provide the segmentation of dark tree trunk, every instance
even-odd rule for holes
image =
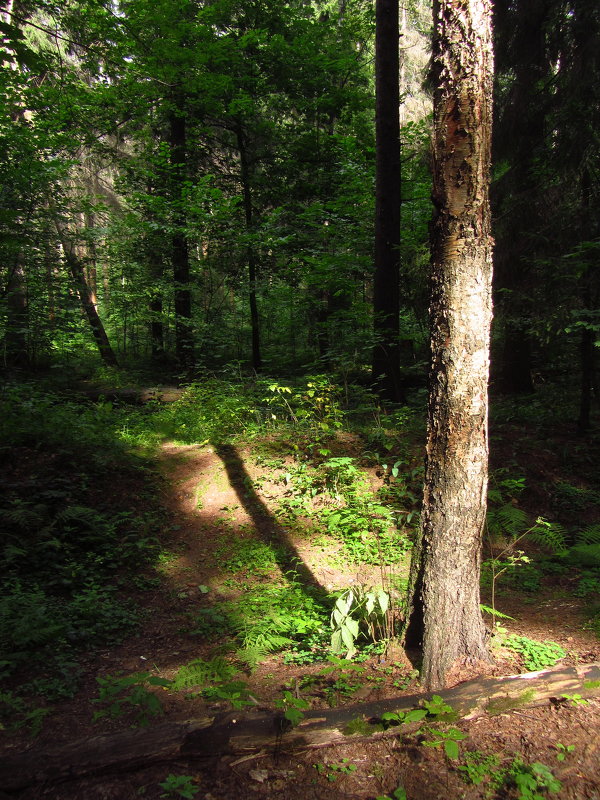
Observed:
[[[257,270],[255,248],[250,238],[247,248],[248,284],[251,328],[252,364],[254,370],[259,373],[262,369],[262,362],[260,342],[260,326],[257,299]],[[242,187],[246,229],[248,236],[252,236],[254,223],[250,169],[245,139],[240,126],[236,131],[237,140],[240,157],[240,175]]]
[[[435,32],[433,58],[435,84],[434,111],[433,198],[437,212],[432,227],[431,293],[431,357],[426,465],[421,533],[410,570],[414,605],[406,640],[422,641],[423,655],[422,681],[429,690],[443,687],[454,670],[489,661],[485,629],[479,605],[480,554],[487,499],[487,392],[491,314],[492,245],[488,196],[490,153],[493,61],[491,37],[491,0],[436,0],[434,7]]]
[[[28,336],[29,318],[25,274],[22,252],[17,252],[14,266],[10,273],[6,289],[6,307],[7,313],[4,345],[5,353],[5,364],[9,367],[20,368],[27,367],[30,361],[28,345]]]
[[[118,367],[118,362],[110,343],[103,324],[100,318],[91,292],[86,280],[85,266],[75,253],[75,246],[65,233],[60,222],[56,219],[55,224],[62,247],[66,263],[76,288],[84,314],[88,321],[101,358],[107,366]]]
[[[374,384],[382,397],[394,402],[403,402],[404,395],[401,383],[399,359],[399,293],[401,174],[400,153],[399,97],[399,0],[376,0],[376,200],[375,223],[375,266],[373,292],[374,330],[375,339],[372,368]]]
[[[545,139],[546,111],[541,85],[550,68],[546,47],[546,27],[551,5],[545,0],[518,0],[509,4],[507,0],[496,0],[494,11],[502,37],[501,60],[514,72],[509,97],[502,108],[494,138],[495,161],[500,162],[508,158],[511,166],[494,193],[494,212],[498,218],[495,228],[497,243],[494,259],[494,293],[502,345],[497,352],[498,362],[492,365],[495,387],[509,394],[530,393],[534,391],[532,376],[532,343],[528,320],[537,313],[533,302],[535,281],[534,266],[544,244],[538,233],[544,228],[545,199],[540,196],[539,153]]]
[[[169,116],[172,178],[173,221],[174,231],[171,238],[174,291],[175,329],[175,352],[177,360],[181,366],[188,368],[194,364],[194,340],[192,328],[192,306],[190,284],[190,265],[188,244],[186,230],[185,194],[184,190],[187,168],[186,120],[182,97],[177,97],[175,105]]]

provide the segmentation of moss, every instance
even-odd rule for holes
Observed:
[[[583,685],[585,690],[586,689],[591,690],[595,689],[600,688],[600,680],[586,680]]]
[[[356,734],[371,736],[376,732],[384,731],[384,726],[379,723],[372,723],[363,717],[357,717],[349,722],[342,730],[343,736],[350,736]]]
[[[488,702],[486,709],[487,713],[491,715],[497,715],[528,704],[535,699],[536,694],[533,689],[527,689],[522,692],[516,697],[507,696],[494,699]]]

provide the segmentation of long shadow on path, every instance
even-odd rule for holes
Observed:
[[[277,563],[285,577],[298,582],[318,600],[330,606],[329,594],[303,560],[290,538],[289,534],[277,521],[252,486],[252,481],[236,448],[232,445],[222,443],[214,446],[215,452],[223,462],[231,485],[234,489],[243,507],[252,520],[260,536],[267,543],[274,546]]]

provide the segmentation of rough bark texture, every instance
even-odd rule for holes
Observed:
[[[258,712],[228,712],[215,716],[153,725],[147,729],[128,730],[67,744],[54,750],[31,749],[25,753],[7,756],[0,764],[0,790],[14,792],[36,784],[68,780],[88,775],[134,770],[152,764],[182,759],[220,756],[229,753],[250,754],[262,751],[313,749],[336,745],[349,740],[363,740],[405,734],[411,730],[410,724],[383,730],[380,721],[382,713],[405,711],[417,706],[427,695],[412,695],[329,710],[308,712],[296,728],[286,730],[281,714]],[[515,708],[545,704],[551,697],[560,698],[562,694],[598,695],[599,664],[590,664],[499,678],[482,679],[462,684],[440,694],[459,716],[471,718],[484,714],[506,713]],[[413,730],[423,723],[413,723]]]
[[[386,399],[397,402],[403,399],[399,367],[399,295],[401,175],[399,121],[399,0],[377,0],[376,5],[376,201],[375,224],[375,266],[373,296],[375,345],[373,353],[373,380],[380,394]]]
[[[488,194],[489,176],[493,58],[492,52],[490,0],[439,0],[434,5],[435,34],[434,47],[434,179],[433,198],[437,211],[432,231],[431,296],[431,357],[428,432],[421,538],[413,561],[412,578],[415,605],[409,633],[414,642],[422,631],[424,685],[430,689],[444,686],[452,670],[489,660],[485,630],[479,606],[480,549],[486,510],[488,442],[487,437],[487,394],[491,308],[492,248]]]

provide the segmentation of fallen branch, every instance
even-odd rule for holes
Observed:
[[[317,748],[353,741],[394,735],[409,730],[408,726],[383,730],[377,723],[383,713],[405,711],[415,707],[430,695],[416,694],[328,710],[307,712],[298,726],[288,731],[282,713],[230,712],[211,717],[157,724],[150,728],[94,737],[51,750],[31,749],[23,754],[5,757],[0,765],[0,790],[17,791],[36,784],[68,780],[98,773],[132,771],[152,764],[196,757],[212,757],[227,754],[252,754],[261,750],[272,751],[280,747],[290,750]],[[600,663],[595,663],[506,677],[476,679],[438,693],[460,717],[470,719],[485,713],[492,714],[506,713],[514,709],[539,705],[564,695],[579,695],[583,697],[600,694]]]

